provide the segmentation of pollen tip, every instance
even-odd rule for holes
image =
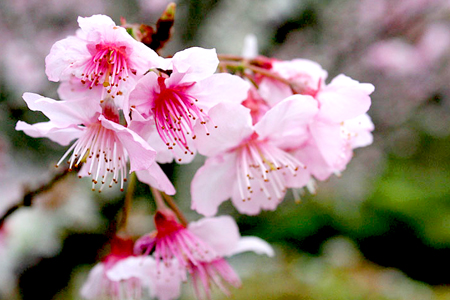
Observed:
[[[123,181],[126,182],[127,182],[127,178],[124,178]]]
[[[124,190],[125,189],[121,188],[120,191],[123,192]]]

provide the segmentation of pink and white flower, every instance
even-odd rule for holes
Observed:
[[[308,125],[308,129],[312,137],[300,148],[296,152],[296,157],[308,165],[308,171],[319,180],[326,180],[331,174],[343,171],[353,155],[354,140],[358,135],[366,136],[366,140],[371,140],[371,132],[374,126],[366,114],[371,104],[370,94],[375,90],[372,84],[360,83],[342,74],[333,79],[329,84],[325,83],[327,72],[317,63],[303,59],[298,59],[291,61],[273,61],[271,71],[291,83],[289,84],[266,77],[261,80],[259,92],[266,101],[273,106],[284,98],[294,94],[310,95],[316,100],[319,108],[318,113]],[[364,126],[349,126],[355,118],[363,121]]]
[[[318,179],[323,180],[327,178],[333,173],[338,173],[345,169],[353,154],[353,149],[357,147],[358,143],[365,146],[371,138],[371,132],[373,129],[373,125],[366,114],[371,104],[370,94],[374,91],[373,85],[365,83],[360,83],[342,74],[332,80],[330,84],[324,86],[316,92],[315,98],[318,102],[319,106],[319,111],[313,121],[309,125],[309,130],[313,141],[309,145],[314,144],[316,149],[312,152],[318,152],[326,164],[327,172],[319,165],[311,164],[310,172]],[[353,141],[357,138],[360,139],[365,135],[364,142],[359,142]],[[302,157],[301,153],[298,157]]]
[[[182,156],[186,162],[191,161],[194,150],[188,138],[189,134],[193,139],[197,136],[194,127],[196,123],[204,124],[209,119],[208,110],[219,102],[232,102],[239,103],[245,99],[250,85],[240,78],[229,74],[214,74],[219,62],[215,50],[198,48],[194,47],[176,53],[171,60],[166,70],[148,73],[139,81],[129,97],[129,105],[134,113],[138,113],[148,120],[149,124],[155,124],[157,132],[168,149],[179,148],[178,152],[173,151],[175,157],[180,161]]]
[[[157,298],[161,300],[168,300],[175,299],[179,297],[182,280],[182,271],[175,263],[169,266],[164,265],[157,269],[155,260],[151,257],[135,256],[133,253],[133,240],[116,236],[111,240],[111,251],[106,257],[91,270],[87,280],[80,291],[82,296],[87,299],[97,299],[105,297],[109,299],[146,299],[147,294],[152,298]]]
[[[233,269],[224,258],[236,254],[247,251],[253,251],[258,254],[274,255],[273,249],[264,241],[256,237],[241,237],[236,223],[230,216],[223,216],[212,218],[205,218],[191,223],[186,227],[179,223],[169,211],[158,211],[155,217],[157,231],[151,235],[145,236],[138,240],[135,245],[135,252],[140,253],[145,252],[147,254],[154,249],[153,255],[156,260],[156,269],[160,268],[159,260],[163,261],[166,268],[174,264],[180,266],[191,275],[194,287],[198,298],[201,299],[201,288],[209,299],[212,282],[218,286],[225,294],[229,295],[227,284],[238,288],[241,284],[240,279]]]
[[[87,280],[83,286],[80,293],[85,299],[97,299],[103,297],[108,297],[112,299],[122,299],[123,296],[126,299],[140,299],[142,296],[142,291],[143,285],[141,275],[139,274],[140,268],[138,268],[139,260],[133,254],[133,241],[130,239],[122,238],[115,236],[111,242],[111,252],[104,258],[102,262],[97,264],[90,272]]]
[[[309,138],[307,126],[318,112],[317,103],[311,96],[299,95],[292,95],[273,107],[253,126],[250,110],[240,105],[232,104],[220,104],[210,110],[210,115],[218,126],[217,134],[206,139],[200,134],[197,143],[197,147],[200,153],[209,157],[195,175],[191,185],[192,203],[191,208],[206,216],[213,216],[222,202],[230,198],[239,212],[252,215],[257,214],[262,210],[274,210],[284,197],[287,188],[302,188],[309,180],[309,174],[305,171],[306,165],[293,156],[291,152],[305,143]]]
[[[46,137],[64,146],[69,144],[72,140],[76,140],[56,165],[60,165],[64,159],[70,155],[69,162],[69,168],[78,167],[79,163],[84,163],[78,176],[92,176],[93,188],[100,181],[100,192],[106,183],[107,178],[111,176],[109,186],[119,182],[122,190],[127,174],[127,162],[130,161],[130,172],[137,171],[139,176],[143,177],[145,182],[151,184],[169,194],[174,194],[175,190],[172,185],[158,165],[154,163],[156,152],[139,135],[119,123],[119,115],[117,109],[112,101],[106,100],[101,104],[96,101],[92,101],[89,97],[65,101],[58,101],[35,94],[25,93],[23,98],[31,110],[40,111],[50,119],[50,121],[31,125],[21,121],[17,123],[16,130],[21,130],[33,137]]]
[[[79,81],[90,89],[101,88],[106,96],[105,90],[112,98],[122,95],[126,89],[130,89],[136,80],[152,67],[159,67],[163,60],[154,51],[132,38],[123,27],[117,26],[112,19],[104,15],[95,15],[87,18],[79,17],[78,22],[80,27],[75,36],[70,36],[55,43],[46,59],[46,73],[49,80],[54,81],[69,80],[71,75],[75,76]]]

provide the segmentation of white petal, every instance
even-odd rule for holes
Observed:
[[[221,156],[208,158],[205,163],[196,173],[191,183],[191,196],[192,200],[191,209],[196,210],[197,212],[206,216],[212,216],[216,214],[219,206],[222,202],[227,200],[230,196],[236,180],[235,163],[235,155],[232,153]]]
[[[146,170],[136,171],[137,178],[141,181],[169,195],[173,195],[176,193],[175,189],[173,185],[166,175],[157,163],[155,162]]]
[[[193,233],[204,241],[214,249],[219,256],[228,256],[234,253],[240,238],[239,229],[234,219],[229,216],[218,216],[220,217],[207,218],[199,219],[201,220],[189,224],[188,229]]]
[[[207,135],[204,126],[198,122],[197,123],[194,128],[197,137],[194,142],[199,153],[208,156],[213,156],[238,146],[241,142],[252,135],[253,131],[251,118],[249,109],[239,104],[229,103],[221,103],[210,109],[209,114],[211,120],[207,122],[207,127],[210,135]],[[214,125],[218,126],[216,129]]]
[[[230,255],[232,255],[248,251],[252,251],[258,254],[264,254],[272,258],[275,254],[273,249],[270,245],[270,244],[263,240],[257,237],[251,236],[247,236],[249,237],[242,237],[239,241],[237,246],[234,250]]]

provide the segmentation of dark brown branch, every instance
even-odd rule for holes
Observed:
[[[48,182],[44,184],[33,190],[26,192],[23,197],[22,201],[10,207],[0,219],[0,228],[2,227],[6,219],[18,209],[22,207],[28,207],[32,206],[34,198],[38,195],[44,192],[48,191],[59,181],[66,177],[70,172],[68,168],[65,168],[62,173],[57,174]]]

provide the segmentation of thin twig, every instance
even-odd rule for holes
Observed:
[[[166,206],[164,201],[161,195],[161,192],[155,188],[151,187],[150,188],[150,189],[155,200],[156,205],[157,209],[161,210],[162,209],[167,209],[167,206]]]
[[[124,204],[122,209],[122,213],[121,217],[120,222],[118,225],[118,230],[126,231],[126,229],[128,222],[129,216],[131,209],[132,205],[132,201],[136,185],[136,174],[133,172],[130,176],[129,183],[128,181],[127,191],[125,195]]]
[[[10,207],[0,219],[0,229],[7,218],[12,214],[18,209],[22,207],[28,207],[32,206],[34,198],[38,195],[49,190],[59,181],[66,177],[70,173],[69,168],[65,168],[62,172],[55,175],[48,183],[44,184],[39,187],[24,194],[22,201],[21,201],[14,205]]]
[[[183,226],[187,227],[188,223],[187,219],[185,217],[174,201],[173,198],[166,194],[162,192],[160,193],[163,195],[164,199],[170,208],[177,216],[179,220]]]

